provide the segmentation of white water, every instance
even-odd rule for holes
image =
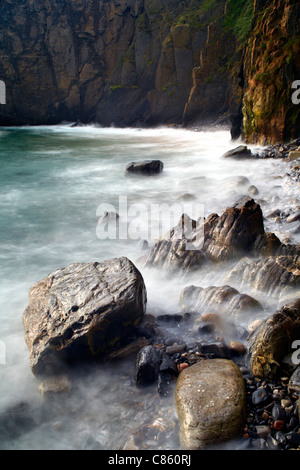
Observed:
[[[127,197],[129,205],[138,202],[150,208],[151,204],[173,204],[185,193],[193,195],[195,204],[203,205],[206,216],[214,212],[220,214],[249,192],[249,187],[254,184],[260,193],[253,198],[261,204],[264,214],[277,209],[289,211],[299,207],[299,197],[297,185],[285,177],[290,164],[280,160],[251,160],[238,161],[221,158],[225,152],[238,144],[230,142],[230,133],[225,130],[197,132],[165,128],[150,130],[63,126],[8,129],[0,130],[0,152],[1,164],[0,187],[0,261],[1,265],[0,316],[0,419],[7,408],[22,402],[28,403],[36,410],[33,414],[36,424],[31,431],[11,436],[0,444],[0,448],[27,449],[71,449],[84,447],[87,433],[108,449],[121,449],[130,435],[153,421],[159,416],[176,423],[173,398],[159,399],[154,388],[140,392],[132,385],[133,367],[132,361],[113,366],[92,368],[85,376],[77,376],[74,380],[72,402],[57,401],[54,407],[40,410],[40,395],[37,382],[29,369],[29,355],[24,339],[22,315],[28,301],[28,291],[31,285],[47,276],[51,272],[75,262],[100,261],[120,256],[126,256],[136,263],[144,277],[148,294],[148,311],[156,314],[162,312],[177,313],[180,290],[192,283],[199,286],[220,285],[224,273],[213,271],[196,273],[192,279],[171,279],[158,271],[144,270],[137,260],[143,254],[139,241],[100,240],[96,235],[98,205],[112,204],[118,212],[119,196]],[[131,160],[160,159],[165,163],[162,176],[147,178],[129,178],[125,176],[125,167]],[[299,235],[291,235],[297,224],[281,224],[266,219],[266,230],[275,232],[283,240],[289,235],[292,241],[299,241]],[[146,433],[144,445],[151,449],[161,446],[166,449],[178,446],[177,433],[174,429],[161,445]]]

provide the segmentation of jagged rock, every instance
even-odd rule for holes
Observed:
[[[189,271],[192,269],[203,265],[207,258],[201,250],[186,250],[186,241],[159,240],[147,255],[144,263],[145,267],[158,267],[171,272],[176,272],[180,270]]]
[[[164,165],[161,161],[157,160],[150,160],[148,161],[132,162],[127,165],[126,169],[126,173],[128,173],[150,175],[158,174],[163,172]]]
[[[223,158],[232,158],[239,159],[248,158],[252,158],[253,156],[251,151],[247,146],[241,145],[234,149],[230,150],[223,155]]]
[[[254,249],[256,241],[265,234],[261,207],[252,198],[245,198],[234,206],[226,210],[221,217],[213,213],[204,221],[201,217],[198,221],[192,220],[188,215],[183,214],[177,226],[170,231],[166,238],[157,242],[145,258],[144,265],[150,267],[156,266],[174,272],[180,270],[187,271],[202,266],[206,261],[217,262],[238,258],[250,252]]]
[[[183,311],[187,311],[200,314],[205,313],[205,309],[209,307],[210,311],[215,310],[211,313],[219,313],[228,316],[240,316],[249,313],[258,313],[263,311],[263,308],[259,302],[251,296],[244,294],[242,294],[235,289],[229,286],[224,286],[218,287],[212,286],[207,288],[203,288],[194,286],[188,286],[182,292],[180,298],[180,307]]]
[[[291,350],[293,341],[300,338],[300,298],[297,301],[290,303],[283,307],[277,312],[265,320],[247,339],[248,353],[248,358],[253,375],[257,377],[262,377],[270,379],[275,379],[280,369],[280,362]]]
[[[177,383],[175,395],[175,403],[180,425],[180,441],[182,449],[194,450],[206,448],[211,445],[231,439],[239,435],[244,425],[246,401],[245,387],[240,370],[232,361],[224,359],[203,360],[185,369],[180,373]]]
[[[103,358],[107,354],[116,348],[131,335],[135,327],[144,316],[146,304],[146,290],[142,276],[133,264],[126,258],[120,258],[98,263],[78,263],[56,271],[32,287],[29,293],[30,302],[23,315],[23,321],[25,329],[25,338],[30,351],[30,364],[34,375],[51,374],[58,369],[60,364],[93,357]]]
[[[213,214],[209,216],[204,225],[204,240],[203,251],[210,256],[211,259],[217,261],[235,259],[243,253],[251,252],[257,238],[265,233],[263,221],[263,215],[260,206],[252,198],[245,198],[231,208],[228,209],[220,216]]]
[[[225,277],[225,282],[236,286],[242,289],[250,287],[254,291],[264,292],[269,296],[274,296],[282,298],[286,298],[290,295],[294,296],[294,291],[300,288],[300,257],[286,256],[273,257],[275,256],[256,260],[246,258],[242,259]]]

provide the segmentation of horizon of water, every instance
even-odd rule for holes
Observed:
[[[24,340],[22,314],[27,305],[29,288],[52,272],[76,262],[102,261],[125,255],[136,264],[144,277],[148,299],[148,311],[154,314],[177,313],[180,292],[187,285],[193,284],[203,287],[221,284],[224,272],[210,269],[205,275],[201,272],[185,279],[150,270],[145,270],[139,260],[144,253],[139,240],[103,240],[96,236],[100,205],[109,204],[118,209],[120,197],[126,198],[129,205],[139,202],[146,207],[156,204],[173,204],[188,193],[204,210],[205,217],[214,212],[219,214],[249,193],[250,186],[254,185],[259,193],[254,197],[266,215],[278,208],[288,210],[298,208],[297,185],[286,177],[288,161],[268,159],[238,161],[221,157],[224,153],[239,144],[231,141],[229,132],[225,129],[197,131],[170,128],[146,129],[122,129],[91,126],[73,127],[65,124],[57,126],[0,128],[0,246],[1,280],[0,341],[4,348],[5,360],[0,361],[0,419],[7,409],[24,402],[38,407],[40,400],[37,381],[30,371],[28,350]],[[138,391],[132,384],[133,364],[125,363],[88,371],[88,385],[85,376],[75,378],[77,394],[63,411],[63,420],[58,419],[61,409],[56,413],[45,412],[31,431],[7,439],[0,448],[23,449],[42,449],[81,448],[85,435],[91,435],[106,448],[122,448],[127,437],[142,421],[153,422],[160,414],[176,421],[172,397],[161,402],[154,390]],[[158,159],[164,162],[164,171],[160,176],[148,178],[129,178],[124,174],[128,162],[146,159]],[[291,235],[292,225],[279,224],[268,218],[265,222],[266,230],[275,232],[281,240],[299,241],[299,235]],[[178,443],[174,431],[164,448],[176,447]],[[148,449],[157,444],[149,438]],[[270,310],[276,306],[271,301]]]

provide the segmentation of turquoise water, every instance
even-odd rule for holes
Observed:
[[[164,409],[164,415],[175,420],[172,397],[162,403],[156,399],[153,407],[153,391],[138,393],[131,384],[132,364],[128,363],[106,369],[89,371],[89,380],[76,378],[76,391],[72,404],[64,408],[63,419],[59,419],[60,411],[56,414],[48,410],[40,417],[38,383],[30,372],[28,351],[24,339],[22,315],[28,301],[28,291],[31,285],[47,276],[51,272],[75,262],[100,261],[119,256],[128,256],[141,270],[147,286],[149,311],[155,313],[176,311],[180,292],[188,281],[175,278],[166,280],[161,273],[145,271],[138,261],[142,253],[140,240],[104,240],[97,237],[97,225],[103,204],[109,204],[119,210],[119,197],[127,198],[128,206],[138,202],[147,208],[154,204],[175,204],[186,193],[193,197],[193,201],[203,208],[205,215],[215,212],[221,213],[244,195],[249,194],[249,187],[254,184],[260,192],[255,197],[266,213],[278,208],[285,209],[295,208],[299,205],[297,185],[285,177],[289,163],[275,160],[234,161],[222,159],[222,155],[234,145],[227,130],[196,132],[165,128],[152,130],[100,128],[90,126],[73,128],[67,125],[50,127],[2,128],[0,132],[0,154],[1,162],[0,185],[0,344],[2,348],[0,355],[0,419],[7,409],[24,402],[34,409],[35,424],[28,432],[12,433],[0,444],[0,448],[32,449],[82,448],[85,438],[79,433],[89,433],[106,448],[122,448],[128,436],[141,422],[155,420]],[[142,159],[161,159],[165,166],[163,174],[156,178],[129,178],[124,175],[127,163]],[[291,236],[291,241],[297,241],[297,235],[291,235],[291,227],[266,219],[266,229],[276,232],[281,239]],[[197,275],[194,284],[204,286],[221,281],[221,275],[211,272],[205,277]],[[173,429],[165,446],[177,447],[176,433]],[[149,438],[148,448],[158,445]],[[148,219],[142,214],[141,223],[148,224]]]

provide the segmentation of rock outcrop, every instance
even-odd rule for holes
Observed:
[[[146,290],[142,276],[133,264],[126,258],[120,258],[100,263],[78,263],[54,272],[31,288],[29,294],[29,304],[23,315],[23,319],[25,330],[25,338],[30,351],[30,362],[32,370],[35,375],[46,375],[57,373],[63,363],[78,361],[93,357],[102,358],[127,340],[143,317],[146,306]]]
[[[229,286],[225,286],[217,287],[213,286],[206,288],[192,286],[188,286],[182,292],[180,298],[180,306],[183,311],[194,313],[202,314],[206,313],[204,309],[208,309],[212,313],[219,313],[223,316],[238,317],[251,313],[263,313],[263,308],[257,300],[248,295],[239,293],[237,290]]]
[[[201,266],[206,262],[219,262],[238,259],[252,252],[258,240],[265,236],[263,216],[260,206],[252,198],[245,198],[234,206],[226,210],[222,215],[212,214],[205,220],[194,221],[184,214],[177,226],[172,229],[165,239],[159,240],[145,257],[144,264],[149,267],[161,267],[172,272],[180,270],[187,271]]]
[[[246,258],[242,259],[226,276],[226,281],[232,285],[242,288],[251,288],[253,292],[263,292],[267,295],[281,299],[289,296],[293,297],[300,288],[300,261],[299,256],[272,256],[257,260]]]
[[[182,371],[179,376],[176,387],[175,398],[176,407],[180,425],[180,441],[182,449],[193,450],[204,449],[210,446],[239,436],[244,424],[246,405],[246,398],[244,382],[238,367],[231,360],[217,359],[202,361]]]
[[[291,351],[292,347],[293,341],[298,340],[300,336],[300,298],[298,300],[284,306],[277,312],[266,319],[259,328],[250,335],[247,341],[249,353],[249,361],[253,376],[262,377],[273,380],[276,378],[281,366],[281,362],[286,355]]]

